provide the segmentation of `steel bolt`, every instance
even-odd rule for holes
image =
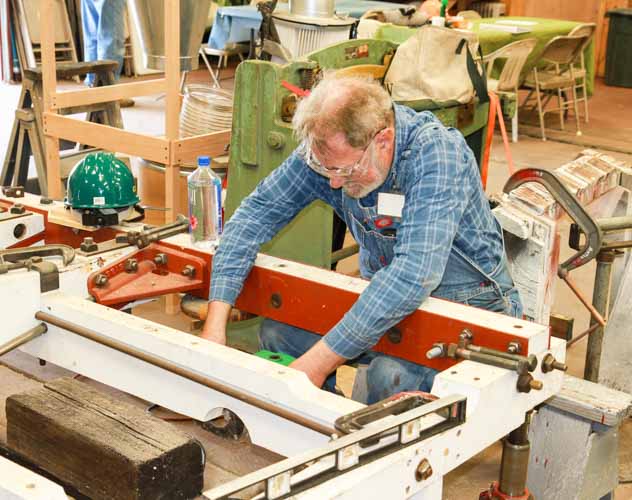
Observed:
[[[427,351],[426,356],[427,359],[433,359],[441,357],[444,357],[444,345],[442,344],[434,344],[432,348],[431,349]]]
[[[564,363],[557,361],[552,354],[549,353],[543,358],[541,368],[543,373],[547,373],[552,371],[556,369],[562,371],[567,371],[568,366]]]
[[[138,268],[138,263],[137,259],[133,258],[130,258],[125,261],[124,268],[127,273],[133,273],[137,272]]]
[[[460,333],[459,338],[463,340],[472,340],[473,338],[473,334],[469,329],[465,329]]]
[[[106,285],[108,281],[108,277],[104,274],[99,274],[95,276],[94,281],[94,285],[98,287],[102,287]]]
[[[528,393],[532,390],[540,390],[543,388],[543,384],[540,380],[535,380],[531,374],[526,373],[519,376],[517,383],[517,387],[518,392]]]
[[[433,470],[428,460],[424,458],[420,462],[417,467],[415,473],[415,477],[418,482],[425,480],[432,476]]]
[[[513,341],[508,344],[507,352],[511,354],[520,354],[521,348],[520,344],[515,341]]]
[[[80,249],[84,252],[92,252],[98,250],[98,245],[94,242],[94,238],[92,237],[84,237],[84,238],[80,246]]]
[[[531,389],[536,390],[540,390],[543,388],[543,384],[541,381],[533,379],[529,383]]]
[[[285,136],[278,132],[270,132],[267,137],[267,142],[268,146],[274,149],[278,150],[283,148],[285,144]]]
[[[185,265],[181,272],[183,276],[186,276],[192,278],[195,276],[195,272],[196,272],[195,268],[191,265]]]
[[[154,258],[154,263],[158,265],[166,265],[168,260],[167,254],[163,253],[158,253]]]

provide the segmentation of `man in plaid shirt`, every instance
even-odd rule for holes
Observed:
[[[360,247],[360,271],[371,282],[350,310],[324,337],[271,320],[265,320],[260,335],[261,348],[298,357],[291,366],[306,373],[313,384],[331,390],[335,386],[335,368],[353,359],[367,364],[368,404],[405,390],[430,390],[436,371],[401,359],[370,351],[384,333],[418,308],[429,295],[516,316],[523,314],[520,299],[507,268],[501,229],[490,210],[473,153],[458,130],[446,128],[429,112],[418,113],[407,107],[393,104],[388,94],[379,84],[362,79],[325,77],[298,106],[292,125],[302,144],[245,199],[227,224],[214,260],[208,318],[201,336],[216,342],[226,343],[226,322],[261,245],[272,238],[306,206],[318,199],[330,204],[347,225]],[[387,198],[401,207],[401,214],[386,215],[377,210]]]

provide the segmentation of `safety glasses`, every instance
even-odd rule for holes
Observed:
[[[309,140],[304,140],[299,146],[298,153],[312,170],[326,177],[349,177],[362,165],[367,155],[367,151],[369,150],[378,134],[385,129],[380,129],[373,137],[364,150],[360,159],[351,165],[340,167],[326,167],[320,162],[313,152]]]

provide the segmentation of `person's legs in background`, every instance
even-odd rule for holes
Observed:
[[[93,0],[100,10],[99,15],[98,35],[97,36],[98,58],[103,59],[114,60],[118,62],[118,68],[115,75],[118,80],[122,69],[124,58],[124,50],[125,32],[124,30],[125,0]]]
[[[122,70],[125,50],[124,46],[125,38],[125,12],[126,4],[125,0],[82,0],[82,23],[84,35],[85,61],[90,61],[107,59],[116,61],[118,66],[114,76],[118,80]],[[120,106],[125,107],[134,106],[134,100],[127,98],[120,100]],[[84,83],[90,86],[94,86],[94,74],[88,74]]]
[[[98,59],[97,44],[97,40],[99,20],[99,11],[97,8],[98,0],[81,0],[81,11],[84,51],[84,62],[94,61]],[[84,81],[87,86],[92,86],[94,82],[94,74],[87,74]]]

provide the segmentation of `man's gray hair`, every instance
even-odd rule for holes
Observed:
[[[354,77],[345,77],[337,78],[332,74],[328,74],[315,86],[310,95],[299,102],[293,120],[295,134],[299,140],[307,139],[316,143],[318,147],[323,147],[325,141],[335,134],[342,132],[350,146],[357,148],[365,147],[381,129],[393,124],[393,111],[391,98],[379,83],[366,78]]]

